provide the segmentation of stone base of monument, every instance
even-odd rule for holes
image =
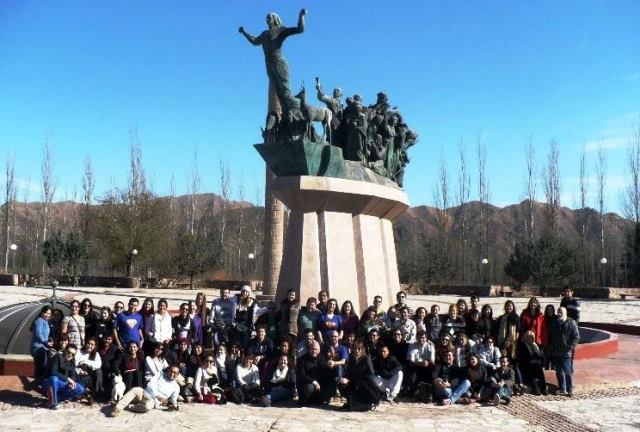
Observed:
[[[306,176],[285,176],[274,179],[273,192],[290,210],[276,300],[278,302],[284,298],[288,289],[295,289],[301,302],[323,290],[338,301],[351,300],[358,315],[372,303],[374,296],[380,295],[387,306],[395,303],[395,293],[400,290],[392,221],[408,208],[408,198],[400,188],[368,182],[332,177]]]

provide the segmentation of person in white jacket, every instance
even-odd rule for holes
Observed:
[[[199,367],[196,373],[194,387],[195,397],[197,401],[203,402],[208,394],[215,394],[218,398],[223,394],[223,390],[218,386],[219,380],[216,364],[213,355],[207,355],[202,366]]]
[[[162,343],[158,342],[153,342],[153,353],[145,358],[145,372],[144,376],[147,383],[154,377],[161,374],[169,365],[164,357],[163,352],[163,347]]]
[[[170,410],[178,410],[177,397],[178,399],[180,388],[176,381],[180,373],[178,366],[169,366],[163,373],[152,378],[144,389],[141,387],[134,387],[124,394],[123,398],[113,407],[111,414],[112,417],[118,416],[126,407],[133,403],[133,405],[130,410],[137,413],[145,413],[155,408],[166,407]]]
[[[487,373],[490,374],[499,367],[499,361],[501,356],[500,351],[494,344],[494,339],[490,336],[485,336],[483,343],[475,345],[474,347],[480,359],[480,363],[487,369]]]
[[[248,401],[257,399],[261,397],[261,386],[259,369],[254,363],[255,356],[251,355],[246,355],[241,363],[236,366],[236,376],[237,382],[243,393],[243,398]]]
[[[92,337],[87,340],[83,349],[78,351],[75,357],[76,374],[79,378],[80,382],[84,385],[86,397],[89,405],[93,404],[95,395],[103,391],[102,363],[100,354],[97,351],[97,344],[96,339]]]
[[[172,317],[167,310],[168,304],[166,299],[159,299],[157,306],[157,310],[153,317],[152,328],[149,334],[153,341],[165,344],[171,342],[173,336]]]

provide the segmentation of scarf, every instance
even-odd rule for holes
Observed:
[[[276,368],[273,373],[273,375],[271,381],[273,383],[279,383],[285,381],[287,377],[288,371],[288,366],[286,366],[282,369]]]

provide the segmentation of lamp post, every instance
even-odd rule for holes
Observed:
[[[252,252],[247,255],[247,257],[250,262],[250,276],[251,278],[254,277],[255,272],[254,270],[255,258],[255,254]]]
[[[482,258],[481,261],[481,273],[482,277],[481,277],[483,285],[486,285],[486,272],[485,268],[489,261],[487,258]]]
[[[134,262],[135,257],[138,255],[138,250],[135,248],[130,251],[129,267],[128,272],[128,277],[132,277],[133,276]]]
[[[12,273],[15,273],[15,257],[18,246],[14,243],[12,244],[11,244],[9,248],[10,248],[12,255]]]
[[[605,286],[605,265],[606,265],[608,261],[606,257],[603,256],[600,260],[601,268],[601,284],[604,289]]]

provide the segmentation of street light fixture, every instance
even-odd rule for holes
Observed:
[[[486,258],[482,258],[480,262],[481,263],[481,267],[480,269],[482,276],[482,281],[483,285],[486,285],[486,274],[485,267],[488,263],[490,261]]]
[[[18,248],[18,246],[14,243],[9,246],[9,247],[12,253],[12,273],[15,273],[15,259],[16,251]]]
[[[606,257],[603,256],[599,261],[602,267],[601,270],[601,284],[604,289],[605,286],[605,265],[606,265],[608,261]]]

